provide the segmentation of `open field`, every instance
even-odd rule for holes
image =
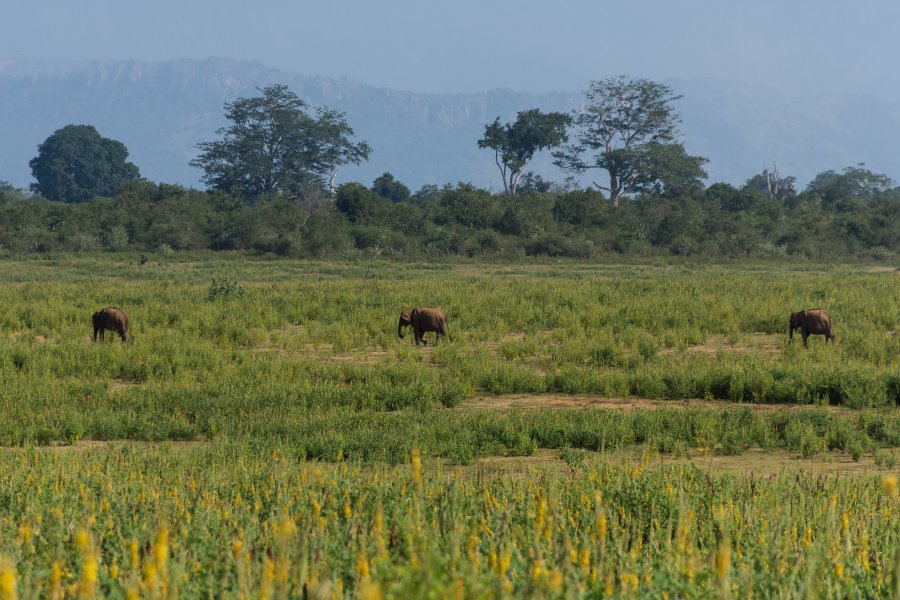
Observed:
[[[213,255],[154,260],[141,268],[130,255],[72,255],[0,262],[0,445],[0,554],[16,565],[21,597],[84,592],[92,560],[99,564],[92,590],[103,596],[181,597],[301,597],[304,582],[314,597],[416,597],[427,586],[439,597],[577,597],[610,594],[682,597],[724,596],[747,588],[761,595],[842,597],[851,591],[891,598],[898,506],[880,490],[900,456],[900,273],[895,267],[751,263],[470,263],[314,262]],[[444,307],[454,340],[419,347],[395,334],[400,311],[420,304]],[[788,312],[817,305],[833,314],[837,344],[825,346],[821,337],[787,343]],[[91,342],[90,314],[108,304],[123,307],[132,319],[131,342]],[[208,299],[211,281],[225,277],[246,291]],[[409,460],[414,449],[424,458],[424,472]]]

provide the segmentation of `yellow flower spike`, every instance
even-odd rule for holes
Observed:
[[[368,559],[362,551],[357,553],[355,566],[358,579],[365,581],[369,579],[370,575],[370,571]]]
[[[730,542],[726,539],[722,539],[719,544],[717,552],[714,559],[714,563],[716,575],[720,590],[724,595],[730,587],[728,581],[731,564],[731,549]]]
[[[132,538],[129,544],[129,548],[130,566],[132,570],[137,569],[139,563],[139,559],[138,544],[136,539]]]
[[[94,550],[89,550],[83,558],[82,572],[79,584],[79,590],[78,597],[84,600],[94,598],[95,594],[98,577],[98,558]]]
[[[588,572],[590,568],[590,548],[586,545],[582,547],[579,556],[579,566],[584,572]]]
[[[165,569],[167,564],[169,552],[169,531],[167,523],[163,523],[160,527],[155,540],[154,549],[154,556],[158,569],[162,573]]]
[[[422,483],[422,465],[420,452],[418,448],[413,448],[411,455],[412,472],[413,480],[417,486],[421,487]]]
[[[0,600],[18,600],[17,592],[16,569],[13,563],[5,557],[0,560]]]
[[[885,493],[889,498],[896,499],[898,498],[898,486],[897,488],[898,481],[896,475],[886,475],[883,479],[883,489]]]
[[[547,582],[547,586],[550,592],[555,593],[559,592],[563,588],[564,578],[562,572],[558,569],[552,569],[548,574]]]
[[[75,545],[77,550],[81,553],[85,552],[87,550],[90,543],[90,536],[88,532],[84,529],[80,529],[76,532],[75,539]]]
[[[119,574],[119,568],[116,557],[114,558],[112,563],[109,569],[110,578],[114,580],[118,578]]]
[[[50,588],[48,594],[48,598],[51,600],[63,600],[63,590],[61,583],[63,575],[63,571],[58,561],[54,560],[51,565],[50,580]]]
[[[383,595],[380,584],[376,582],[366,581],[359,586],[359,594],[360,600],[383,600]]]
[[[275,571],[273,562],[267,558],[263,562],[262,572],[259,585],[259,592],[258,596],[259,600],[268,600],[272,597],[274,590],[273,586]]]

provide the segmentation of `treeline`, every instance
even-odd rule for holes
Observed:
[[[398,256],[432,256],[455,255],[513,258],[523,256],[589,257],[606,254],[776,258],[780,257],[890,259],[900,245],[900,188],[858,186],[863,169],[853,167],[840,173],[824,172],[802,193],[767,194],[758,176],[741,188],[721,183],[679,197],[651,194],[623,197],[616,207],[600,192],[588,189],[567,189],[525,176],[516,195],[493,194],[470,184],[425,186],[414,194],[387,174],[368,187],[355,182],[339,186],[332,198],[326,191],[292,200],[274,192],[249,203],[239,194],[197,190],[145,181],[128,181],[114,197],[73,204],[30,197],[7,186],[0,189],[0,255],[56,251],[132,251],[166,253],[182,250],[236,250],[291,257]]]

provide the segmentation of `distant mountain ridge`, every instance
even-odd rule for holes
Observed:
[[[490,152],[476,148],[485,126],[496,117],[513,119],[517,110],[534,109],[568,111],[582,103],[581,92],[535,94],[505,90],[453,95],[422,94],[378,87],[350,80],[309,77],[273,69],[256,62],[212,58],[149,62],[133,61],[25,61],[0,59],[0,179],[25,187],[32,181],[28,161],[37,154],[37,146],[55,130],[69,124],[93,124],[102,135],[124,142],[145,178],[199,187],[200,172],[187,164],[196,154],[196,143],[216,139],[215,130],[225,125],[224,104],[272,83],[284,83],[312,106],[325,105],[345,112],[357,138],[366,140],[374,149],[368,163],[340,171],[338,181],[357,180],[367,184],[383,172],[389,172],[415,190],[423,184],[468,181],[497,190],[503,188]],[[864,95],[798,98],[757,86],[717,80],[670,80],[665,82],[684,97],[678,104],[687,151],[709,158],[709,180],[739,184],[775,161],[783,174],[796,176],[802,185],[819,172],[865,162],[870,169],[900,178],[900,104]],[[532,168],[551,180],[564,178],[545,152]]]

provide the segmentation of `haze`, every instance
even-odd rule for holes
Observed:
[[[534,92],[582,89],[589,80],[621,73],[652,78],[719,78],[767,85],[792,95],[867,93],[891,99],[900,98],[900,78],[895,77],[895,62],[900,46],[895,26],[900,20],[900,4],[892,0],[873,0],[856,5],[830,0],[732,2],[719,0],[640,0],[618,1],[458,0],[453,2],[340,0],[316,3],[281,0],[262,0],[252,3],[235,0],[157,0],[137,3],[118,0],[0,0],[0,59],[133,59],[153,61],[184,57],[223,57],[257,60],[274,67],[308,75],[347,77],[380,86],[423,92],[453,93],[505,88]]]

